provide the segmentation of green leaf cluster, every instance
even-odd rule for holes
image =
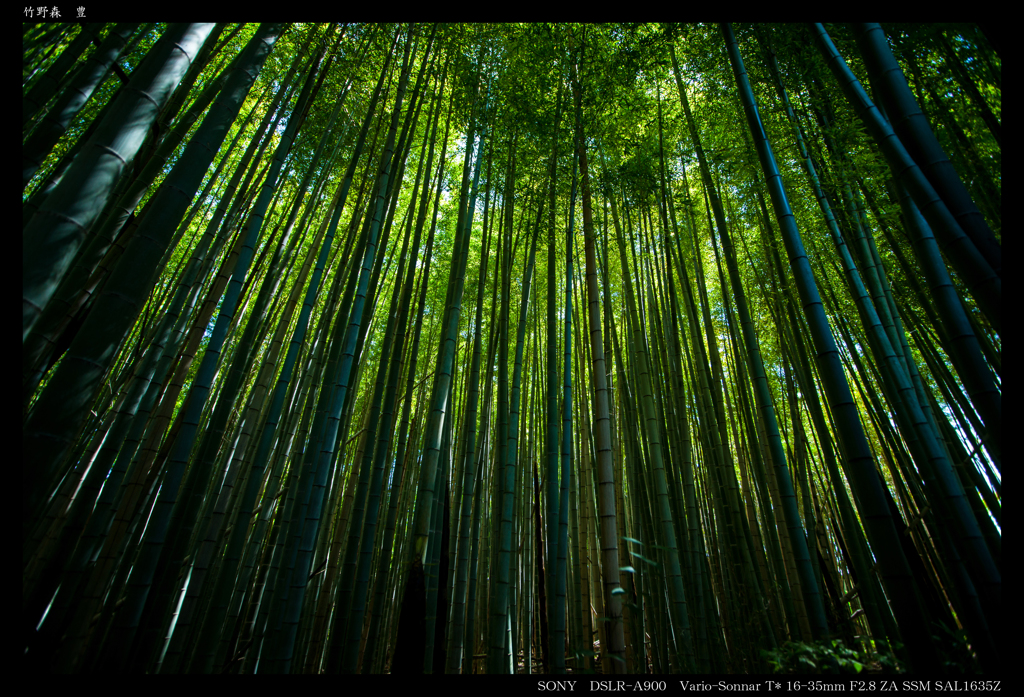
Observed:
[[[790,641],[773,650],[762,650],[761,655],[768,663],[775,674],[857,674],[865,672],[903,673],[904,669],[891,651],[875,652],[865,650],[860,652],[849,648],[839,639],[812,642]]]

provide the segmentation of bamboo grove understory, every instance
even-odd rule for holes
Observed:
[[[819,669],[842,668],[840,645],[871,671],[999,672],[1003,655],[1001,601],[1000,42],[979,25],[104,24],[23,23],[23,667],[36,671],[174,673],[763,673],[796,642],[833,648]]]

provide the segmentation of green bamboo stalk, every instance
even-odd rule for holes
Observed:
[[[616,230],[626,294],[626,301],[632,327],[632,346],[639,375],[640,399],[651,466],[653,470],[655,503],[652,511],[660,526],[659,532],[665,548],[666,576],[671,606],[670,614],[677,638],[681,671],[692,671],[694,662],[693,645],[674,524],[668,499],[669,495],[661,437],[661,428],[656,416],[647,351],[639,322],[629,269],[626,263],[626,249],[622,235]],[[612,199],[613,220],[617,219],[615,203]]]
[[[121,23],[112,28],[95,52],[90,55],[81,69],[76,73],[73,81],[64,90],[54,105],[50,108],[25,142],[22,149],[23,169],[23,186],[27,185],[47,155],[67,128],[72,119],[91,97],[93,92],[106,77],[114,63],[125,49],[130,39],[141,26],[137,23]],[[84,26],[79,36],[88,36],[91,32]],[[24,107],[30,105],[27,99]]]
[[[992,231],[972,200],[963,183],[929,126],[908,85],[905,76],[893,56],[884,31],[877,23],[859,23],[854,26],[854,34],[870,76],[895,132],[910,155],[918,164],[957,222],[995,273],[1001,275],[1001,249]]]
[[[913,590],[913,581],[884,497],[883,484],[879,478],[856,412],[856,408],[840,364],[834,342],[795,222],[745,74],[739,72],[737,79],[744,109],[780,227],[807,321],[811,331],[829,404],[836,419],[846,456],[846,468],[861,508],[861,518],[866,527],[890,598],[915,669],[926,670],[935,665],[936,658],[926,631],[925,615]]]
[[[80,247],[87,240],[89,231],[115,187],[126,164],[139,150],[150,126],[181,80],[195,56],[213,31],[214,24],[173,24],[133,74],[132,89],[123,93],[89,143],[25,228],[23,259],[23,340],[38,320]]]
[[[839,83],[848,100],[878,144],[895,176],[908,190],[923,216],[938,237],[942,249],[967,286],[979,307],[997,331],[1001,324],[1000,302],[1001,292],[1000,278],[960,226],[934,188],[908,153],[888,121],[881,115],[841,57],[822,26],[816,23],[812,31],[819,49]]]
[[[601,616],[608,643],[602,642],[602,651],[611,656],[613,673],[625,673],[625,644],[621,602],[622,591],[619,580],[618,528],[616,517],[613,460],[606,368],[601,326],[602,322],[597,279],[595,233],[593,224],[589,170],[582,126],[582,96],[579,81],[574,84],[575,88],[577,144],[581,175],[583,226],[585,238],[586,282],[590,344],[592,358],[591,381],[594,398],[595,444],[597,459],[599,534],[603,575],[602,581],[604,611]]]
[[[796,497],[786,464],[786,458],[781,441],[758,342],[753,327],[739,275],[735,254],[724,220],[720,217],[718,222],[732,283],[732,288],[739,310],[744,340],[753,377],[756,401],[763,420],[783,504],[783,511],[793,547],[803,597],[806,605],[814,639],[822,639],[829,631],[817,582],[810,566],[810,559],[803,527],[796,506]],[[721,25],[737,81],[745,78],[741,57],[730,26],[726,23]]]

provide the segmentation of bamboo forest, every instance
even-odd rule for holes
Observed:
[[[770,674],[794,672],[951,675],[1001,672],[1001,43],[991,26],[970,24],[144,23],[35,22],[23,20],[23,669],[40,673]]]

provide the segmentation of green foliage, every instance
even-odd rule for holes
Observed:
[[[945,623],[937,622],[932,624],[932,639],[938,649],[942,661],[943,673],[948,674],[968,674],[977,672],[975,657],[968,644],[965,630],[962,628],[955,631],[949,629]]]
[[[841,640],[833,639],[809,643],[792,641],[770,651],[762,650],[761,655],[770,665],[774,674],[858,674],[864,672],[905,673],[902,666],[891,651],[881,653],[865,651],[859,652],[846,647]]]

